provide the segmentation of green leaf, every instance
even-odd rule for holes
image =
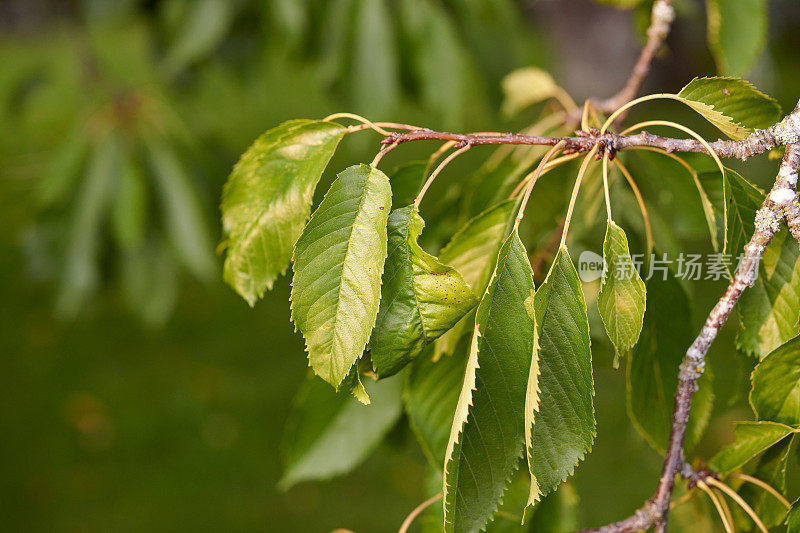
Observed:
[[[36,199],[40,207],[47,208],[62,201],[73,189],[85,164],[90,147],[90,137],[83,132],[81,128],[68,134],[55,151],[51,162],[36,191]]]
[[[402,206],[410,204],[414,202],[424,183],[428,166],[428,161],[411,161],[397,167],[393,171],[389,176],[392,189],[393,204]]]
[[[604,259],[606,264],[597,301],[598,307],[605,329],[615,348],[615,362],[635,345],[639,337],[642,327],[646,301],[646,288],[631,258],[625,231],[614,222],[609,219],[603,247]]]
[[[526,411],[534,410],[531,434],[527,444],[528,458],[532,481],[530,499],[532,503],[547,494],[573,473],[575,467],[591,449],[596,432],[593,402],[594,391],[591,358],[589,327],[584,297],[578,275],[566,247],[562,247],[554,259],[547,277],[536,293],[535,302],[538,348],[534,357],[539,366],[538,384],[530,384],[529,390],[540,389],[538,405],[527,404]]]
[[[647,295],[649,302],[645,315],[642,334],[628,361],[626,381],[626,396],[628,413],[636,428],[655,449],[661,453],[665,452],[671,426],[675,392],[678,384],[679,367],[685,353],[694,338],[691,322],[691,308],[688,296],[672,272],[668,270],[666,280],[656,274],[647,281]],[[707,370],[700,382],[692,407],[686,439],[686,449],[690,448],[698,440],[708,421],[713,403],[710,374]]]
[[[771,422],[738,422],[735,429],[736,440],[724,448],[711,459],[710,466],[724,476],[741,467],[759,454],[768,449],[797,430],[785,425]]]
[[[173,150],[163,139],[150,138],[146,140],[154,176],[161,200],[167,234],[178,258],[185,268],[200,280],[208,281],[216,275],[217,267],[213,242],[196,190],[182,163]]]
[[[399,84],[398,53],[392,20],[392,14],[387,3],[370,0],[358,0],[355,19],[355,29],[350,45],[354,53],[352,60],[353,65],[351,91],[357,107],[357,112],[370,116],[385,113],[398,101],[400,82]]]
[[[708,42],[720,73],[731,75],[743,75],[751,70],[767,43],[768,9],[767,0],[706,0]]]
[[[514,201],[507,201],[490,208],[467,222],[441,251],[439,261],[452,267],[459,272],[475,294],[483,295],[494,267],[499,250],[506,235],[514,207]],[[435,344],[435,357],[452,353],[461,337],[467,332],[474,322],[471,313],[461,320],[450,330],[439,338]]]
[[[759,271],[754,286],[744,292],[737,306],[742,328],[736,339],[738,348],[748,354],[762,358],[800,333],[798,322],[800,315],[800,256],[796,242],[784,227],[774,238],[766,249],[759,266]]]
[[[370,343],[371,357],[375,371],[382,377],[394,374],[419,355],[425,346],[448,330],[477,304],[477,299],[458,272],[424,251],[417,242],[425,224],[414,204],[393,211],[388,218],[388,255],[384,272],[380,309]]]
[[[739,256],[743,253],[745,245],[753,234],[755,215],[764,199],[764,193],[733,170],[726,168],[723,183],[725,210],[725,233],[724,254],[730,254],[732,260],[737,261]]]
[[[515,230],[502,245],[491,281],[476,311],[476,327],[464,380],[454,418],[445,461],[443,495],[446,531],[475,531],[484,528],[497,507],[509,480],[516,469],[523,449],[523,423],[526,388],[533,349],[535,330],[533,307],[534,288],[531,267],[524,247]]]
[[[460,129],[472,90],[468,56],[452,19],[438,3],[425,0],[403,0],[396,3],[399,9],[397,14],[406,35],[406,46],[421,98],[426,107],[438,114],[447,128]]]
[[[786,520],[787,529],[787,533],[800,533],[800,497],[792,505],[792,506],[788,513]]]
[[[125,163],[120,174],[112,217],[114,235],[118,244],[124,248],[134,248],[140,246],[144,240],[147,223],[147,193],[145,181],[141,168],[136,160],[132,158]]]
[[[579,530],[578,509],[579,497],[574,487],[569,483],[563,483],[556,490],[545,497],[535,506],[531,518],[525,520],[525,530],[534,533],[561,533]]]
[[[800,337],[796,337],[773,351],[757,365],[751,377],[752,385],[750,395],[750,403],[758,419],[781,423],[793,426],[800,426]]]
[[[221,208],[224,237],[229,241],[224,269],[224,280],[239,293],[252,306],[288,267],[294,245],[302,231],[310,212],[314,191],[322,173],[346,130],[340,125],[320,121],[297,120],[284,123],[262,134],[242,156],[234,168],[224,188]]]
[[[284,472],[279,484],[282,490],[302,481],[327,479],[349,472],[367,457],[399,419],[401,412],[401,395],[402,379],[392,379],[376,382],[369,380],[366,387],[372,400],[370,405],[366,406],[354,400],[346,390],[335,392],[319,378],[312,378],[306,382],[297,395],[282,442],[284,457]]]
[[[160,327],[166,322],[176,305],[179,291],[179,278],[178,267],[166,244],[159,238],[150,238],[142,241],[139,245],[123,250],[120,271],[122,290],[126,305],[135,314],[149,327]]]
[[[222,40],[228,31],[235,13],[236,2],[232,2],[228,0],[197,0],[190,3],[189,12],[183,14],[180,27],[176,38],[168,50],[164,62],[165,68],[172,76],[213,50]]]
[[[355,165],[339,174],[310,220],[296,244],[294,256],[294,276],[291,295],[292,319],[305,338],[310,365],[317,374],[337,388],[363,353],[377,316],[380,298],[381,277],[387,255],[387,220],[391,204],[391,192],[388,178],[378,169],[365,165]]]
[[[755,128],[764,129],[774,124],[781,119],[783,115],[780,105],[773,99],[758,90],[748,82],[737,78],[712,77],[710,78],[695,78],[678,93],[685,103],[694,109],[711,123],[732,139],[737,140],[745,139]]]
[[[557,95],[561,90],[548,72],[535,67],[527,67],[515,70],[506,76],[502,82],[504,97],[502,109],[505,116],[514,116],[522,110],[530,106]]]
[[[98,287],[100,275],[98,263],[102,226],[122,162],[122,147],[120,139],[114,135],[109,135],[99,141],[93,146],[84,180],[78,191],[67,236],[66,249],[63,271],[55,307],[59,313],[67,317],[74,317],[89,297]]]
[[[750,475],[767,483],[782,494],[786,494],[786,471],[789,455],[795,436],[792,434],[771,447],[761,455],[755,469]],[[750,505],[768,528],[775,527],[783,521],[786,515],[786,509],[782,503],[760,487],[750,483],[745,483],[739,488],[739,493]]]
[[[404,400],[411,427],[417,437],[423,451],[435,468],[441,470],[445,458],[453,417],[456,407],[469,353],[470,341],[465,337],[451,356],[441,358],[437,361],[433,360],[431,350],[425,352],[411,364],[404,393]]]

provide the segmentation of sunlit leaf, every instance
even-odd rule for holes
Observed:
[[[306,382],[297,395],[282,442],[284,454],[284,472],[279,484],[284,489],[302,481],[326,479],[349,472],[368,456],[396,422],[401,414],[401,395],[402,379],[392,379],[376,382],[369,380],[366,387],[372,400],[369,407],[359,403],[346,391],[335,392],[323,381],[315,377]]]
[[[370,343],[371,358],[376,372],[382,377],[394,374],[419,355],[426,345],[440,336],[477,305],[477,299],[458,272],[424,251],[417,242],[425,223],[413,204],[393,211],[388,218],[388,255],[384,272],[380,309]]]
[[[292,320],[305,337],[310,366],[317,374],[337,388],[363,352],[375,322],[379,307],[381,278],[387,253],[387,220],[391,204],[391,192],[388,178],[378,169],[363,164],[350,167],[338,175],[297,242],[294,255],[294,276],[291,295]]]
[[[556,255],[546,279],[536,292],[535,303],[538,349],[533,359],[538,359],[539,371],[538,386],[540,393],[533,420],[531,435],[527,447],[532,480],[530,502],[535,501],[552,491],[573,472],[575,467],[590,450],[596,433],[593,400],[594,393],[588,320],[586,306],[579,278],[566,247],[562,247]]]
[[[757,365],[752,375],[752,386],[750,394],[750,403],[759,420],[776,422],[794,426],[800,426],[800,337],[795,337],[769,354]]]
[[[720,474],[725,475],[739,468],[758,455],[797,430],[785,425],[771,422],[739,422],[735,429],[736,441],[722,449],[710,462],[710,466]]]
[[[510,73],[503,79],[502,87],[505,98],[503,104],[503,113],[507,116],[512,116],[526,108],[556,95],[561,90],[548,72],[535,67],[528,67],[518,69]]]
[[[625,233],[615,222],[609,220],[603,246],[604,257],[606,264],[601,286],[597,299],[598,308],[607,333],[615,348],[615,361],[635,345],[641,332],[646,302],[646,291],[645,286],[631,258]]]
[[[764,129],[776,123],[782,116],[782,110],[776,101],[758,90],[748,82],[737,78],[714,77],[710,78],[695,78],[677,94],[689,105],[715,126],[732,139],[741,140],[751,133],[754,128]]]
[[[224,189],[221,209],[224,235],[228,242],[224,273],[225,280],[252,306],[288,267],[294,245],[302,231],[310,212],[314,191],[321,175],[346,129],[336,124],[305,120],[288,121],[266,132],[243,154],[233,170]]]
[[[523,422],[526,387],[533,352],[534,334],[533,299],[534,289],[531,267],[524,247],[515,230],[502,245],[491,281],[476,311],[476,326],[469,359],[450,434],[444,467],[444,514],[446,531],[475,531],[483,528],[494,513],[523,451]]]

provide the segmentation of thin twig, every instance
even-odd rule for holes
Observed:
[[[414,509],[411,512],[406,518],[399,529],[397,533],[407,533],[408,530],[414,519],[423,511],[428,507],[438,501],[442,498],[442,494],[440,493],[435,496],[423,502]]]
[[[733,529],[732,525],[728,520],[727,516],[724,511],[720,500],[714,492],[702,481],[698,481],[697,484],[698,488],[707,494],[716,508],[725,529],[727,533],[733,533]]]
[[[755,512],[736,492],[725,484],[711,477],[705,479],[709,484],[719,489],[725,493],[747,513],[753,520],[756,525],[762,533],[768,533],[768,530]]]
[[[706,354],[726,321],[744,290],[755,283],[759,263],[767,246],[780,228],[780,222],[784,217],[792,225],[792,216],[800,212],[800,207],[796,190],[798,166],[800,166],[800,102],[797,107],[781,124],[792,124],[795,129],[785,136],[794,140],[786,145],[785,154],[772,190],[756,213],[753,236],[744,248],[745,254],[734,276],[725,292],[709,314],[700,333],[690,347],[681,363],[671,429],[661,475],[655,494],[631,516],[621,521],[596,529],[584,531],[609,532],[626,532],[646,529],[654,525],[661,530],[665,529],[675,477],[685,463],[683,455],[683,444],[693,396],[698,387],[697,382],[704,370]]]
[[[447,156],[431,174],[423,186],[420,192],[415,199],[415,206],[418,207],[426,192],[435,179],[444,168],[456,157],[469,149],[471,145],[467,144],[453,152]]]
[[[769,484],[757,478],[741,473],[734,473],[733,476],[747,482],[757,485],[779,500],[782,505],[788,509],[791,509],[791,504],[782,494]]]

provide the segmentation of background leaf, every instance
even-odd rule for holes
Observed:
[[[279,485],[285,489],[302,481],[326,479],[349,472],[368,456],[397,421],[401,413],[401,394],[402,380],[395,379],[376,382],[370,381],[366,386],[372,401],[368,407],[354,400],[347,391],[335,392],[319,378],[314,377],[308,380],[298,393],[284,436],[282,445],[284,452],[284,472]]]
[[[555,96],[561,90],[547,71],[534,67],[528,67],[514,70],[503,79],[502,86],[505,99],[502,106],[503,112],[507,117],[515,115],[525,108]]]
[[[64,316],[71,317],[75,316],[88,297],[96,290],[99,283],[99,257],[102,227],[122,163],[122,145],[119,138],[112,134],[97,142],[93,148],[85,178],[81,186],[73,212],[66,244],[67,248],[64,269],[56,304],[57,311]]]
[[[147,145],[155,181],[159,192],[166,224],[166,232],[178,258],[186,269],[200,280],[208,280],[216,275],[217,267],[212,238],[198,197],[191,180],[181,161],[170,146],[161,140],[149,139]]]
[[[387,219],[391,204],[391,191],[388,178],[378,169],[363,164],[350,167],[338,175],[296,243],[294,258],[294,277],[291,296],[292,319],[305,338],[310,365],[317,374],[337,388],[363,353],[377,316],[380,298],[381,277],[387,253]]]
[[[732,75],[744,75],[750,71],[766,45],[768,25],[768,6],[766,0],[706,0],[708,43],[721,74]]]
[[[760,362],[753,372],[751,380],[752,384],[750,395],[750,402],[759,420],[777,422],[796,427],[800,425],[800,337],[796,337],[772,352]]]
[[[224,275],[225,280],[252,306],[288,267],[294,245],[301,233],[309,214],[315,188],[346,129],[337,124],[305,120],[296,120],[283,123],[260,136],[242,156],[234,168],[224,188],[221,210],[224,236],[228,239]]]
[[[470,341],[464,337],[452,355],[433,361],[432,350],[428,350],[411,363],[404,394],[404,402],[411,426],[423,451],[430,461],[433,468],[442,470],[455,411],[470,349]],[[440,514],[436,520],[441,525]]]

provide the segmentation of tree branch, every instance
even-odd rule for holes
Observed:
[[[670,435],[661,476],[654,496],[628,518],[597,529],[584,530],[584,532],[612,532],[616,533],[643,530],[655,525],[657,531],[664,531],[666,527],[670,502],[676,475],[681,474],[693,479],[693,473],[684,460],[683,443],[690,412],[692,398],[698,387],[697,381],[704,371],[706,353],[728,318],[740,296],[747,287],[752,287],[757,277],[759,263],[766,248],[779,229],[781,220],[785,217],[793,234],[799,236],[800,206],[796,189],[800,156],[800,101],[797,107],[781,124],[794,126],[793,132],[784,131],[782,137],[793,141],[786,145],[786,151],[774,184],[769,194],[756,214],[754,234],[744,249],[745,253],[737,271],[723,295],[711,311],[700,333],[688,350],[681,364]]]
[[[541,145],[552,146],[564,141],[564,153],[587,152],[599,144],[598,159],[607,154],[611,157],[618,151],[642,147],[656,147],[671,152],[689,152],[708,153],[704,145],[695,139],[678,139],[659,136],[643,131],[634,135],[621,135],[609,132],[601,135],[595,128],[588,132],[578,131],[573,137],[558,137],[532,136],[515,133],[491,133],[465,134],[437,131],[429,129],[415,129],[405,132],[395,132],[383,138],[382,143],[390,145],[422,140],[453,141],[463,146],[490,145]],[[754,155],[763,154],[779,144],[785,143],[788,122],[785,120],[765,130],[755,130],[750,136],[740,141],[718,140],[709,144],[720,158],[734,158],[745,160]]]
[[[651,22],[646,32],[648,38],[625,86],[615,95],[605,100],[593,102],[598,110],[609,113],[614,111],[635,98],[645,78],[649,72],[653,58],[660,48],[670,31],[671,25],[675,17],[675,13],[672,5],[672,0],[657,0],[653,5],[651,16]]]

